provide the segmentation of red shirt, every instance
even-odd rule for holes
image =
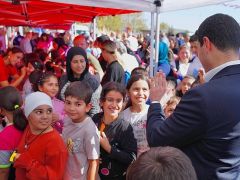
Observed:
[[[9,77],[11,77],[15,75],[16,74],[18,74],[17,71],[16,67],[15,67],[11,65],[5,65],[4,62],[3,58],[0,56],[0,82],[4,81],[8,81]]]
[[[16,180],[35,180],[39,179],[54,180],[59,180],[63,179],[63,175],[65,171],[65,167],[67,159],[67,155],[68,153],[64,143],[58,132],[55,130],[39,135],[33,135],[31,132],[29,127],[27,127],[24,132],[23,136],[17,149],[19,154],[21,154],[19,158],[15,161],[14,166],[16,169]],[[24,148],[26,141],[28,145],[27,149]]]

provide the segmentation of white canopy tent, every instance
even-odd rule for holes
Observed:
[[[156,12],[155,0],[105,0],[48,0],[46,1],[59,2],[73,4],[83,5],[97,7],[105,7],[121,9],[136,10],[146,12]],[[166,12],[180,10],[193,8],[210,5],[219,4],[225,2],[229,2],[233,0],[187,0],[183,1],[175,0],[163,0],[163,5],[160,9],[161,12]]]
[[[47,1],[64,3],[69,4],[73,4],[97,7],[104,7],[120,9],[129,10],[134,10],[146,12],[151,12],[151,52],[153,52],[154,44],[153,46],[154,31],[154,27],[156,32],[155,41],[155,64],[153,60],[153,55],[151,55],[150,62],[150,77],[152,77],[156,71],[157,69],[156,65],[158,61],[159,51],[159,32],[160,28],[159,23],[159,14],[163,12],[167,12],[188,9],[195,8],[204,6],[220,4],[230,2],[235,0],[187,0],[183,1],[175,0],[119,0],[121,1],[115,0],[47,0]],[[154,21],[154,14],[156,14],[155,19]]]

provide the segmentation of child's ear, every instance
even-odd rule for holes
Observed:
[[[43,89],[42,86],[38,85],[39,92],[40,90],[42,92]]]
[[[127,96],[125,97],[130,97],[130,94],[128,90],[127,90],[126,94]]]
[[[99,103],[99,104],[101,108],[103,107],[103,103],[101,99]]]
[[[89,102],[86,106],[86,113],[87,113],[91,110],[92,106],[91,102],[90,104]]]
[[[3,108],[0,108],[0,114],[4,116],[5,116],[5,113],[3,112],[5,112]]]

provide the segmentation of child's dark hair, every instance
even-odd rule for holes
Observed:
[[[110,91],[114,91],[118,92],[123,96],[123,100],[125,100],[126,95],[126,91],[125,87],[121,84],[116,82],[109,82],[107,83],[103,86],[102,91],[100,97],[100,101],[103,101],[101,102],[105,101],[106,96]]]
[[[133,69],[131,73],[131,77],[132,76],[139,74],[143,75],[148,76],[148,73],[146,69],[142,67],[137,67]]]
[[[44,73],[40,71],[36,71],[36,73],[35,71],[33,75],[31,72],[32,76],[36,76],[31,78],[33,78],[34,78],[35,82],[30,82],[32,83],[32,87],[34,92],[39,91],[40,91],[39,88],[39,86],[43,86],[43,85],[50,77],[54,77],[58,80],[57,76],[54,73],[50,72],[44,72]],[[34,79],[30,79],[32,80]]]
[[[43,72],[38,70],[34,70],[29,76],[29,82],[30,82],[32,86],[32,90],[35,92],[38,91],[38,82],[41,77],[42,77],[43,73]]]
[[[53,62],[51,61],[47,61],[45,64],[45,66],[46,72],[50,72],[54,73],[55,71],[53,66]]]
[[[5,110],[13,113],[13,124],[15,128],[22,131],[24,130],[28,123],[27,119],[25,116],[21,107],[23,103],[21,95],[17,89],[11,86],[7,86],[0,89],[0,100],[1,98],[0,104],[0,108],[6,109]]]
[[[93,91],[89,84],[87,82],[81,81],[74,81],[76,82],[71,82],[69,86],[66,89],[65,94],[64,92],[65,98],[69,96],[75,97],[79,99],[84,101],[87,105],[88,104],[91,102],[91,98],[93,93]]]
[[[129,91],[134,82],[141,80],[143,80],[147,82],[149,88],[150,90],[150,83],[147,76],[146,76],[142,74],[136,74],[132,76],[131,77],[128,82],[126,87],[127,91]],[[125,109],[126,109],[131,106],[132,106],[132,103],[130,98],[129,98],[127,103],[125,107]]]
[[[43,49],[37,49],[33,52],[36,53],[38,55],[39,59],[43,62],[45,61],[48,54],[46,52],[45,53]]]
[[[127,175],[126,180],[144,180],[148,179],[155,180],[159,179],[164,180],[171,180],[175,179],[182,180],[197,180],[196,172],[195,171],[190,159],[181,151],[176,148],[172,147],[154,147],[149,150],[150,151],[145,152],[134,162],[130,165],[127,171]]]
[[[11,47],[13,48],[8,48],[6,52],[3,56],[4,57],[10,54],[8,53],[11,52],[12,52],[12,54],[20,53],[24,54],[24,53],[20,48],[16,47]]]
[[[36,53],[28,53],[30,54],[26,54],[24,60],[26,65],[29,63],[33,66],[35,70],[38,70],[43,71],[44,69],[44,65],[42,61],[40,59]]]
[[[51,56],[51,60],[52,62],[56,62],[56,60],[60,59],[60,55],[59,51],[55,50],[51,50],[48,54]]]

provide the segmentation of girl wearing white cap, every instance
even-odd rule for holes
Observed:
[[[14,162],[14,166],[16,169],[16,180],[29,179],[62,179],[67,158],[67,151],[63,141],[57,131],[53,129],[51,125],[52,121],[52,102],[50,97],[44,93],[40,92],[36,92],[27,96],[25,100],[24,112],[29,122],[29,126],[25,130],[23,136],[17,149],[17,153],[13,156]]]

